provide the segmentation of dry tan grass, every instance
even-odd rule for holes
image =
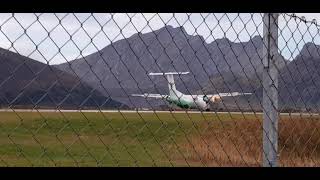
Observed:
[[[240,119],[231,120],[219,122],[215,122],[210,125],[204,125],[207,129],[200,135],[196,135],[191,138],[191,143],[185,143],[181,146],[187,151],[187,159],[190,164],[212,166],[261,166],[262,158],[262,121],[260,120],[251,118],[246,120]],[[307,117],[306,118],[296,117],[295,118],[287,116],[281,118],[279,122],[279,160],[280,166],[320,166],[320,150],[319,146],[320,140],[320,119]]]

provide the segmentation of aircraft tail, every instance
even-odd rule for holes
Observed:
[[[158,76],[162,75],[162,76],[166,75],[166,78],[168,82],[169,92],[170,96],[176,96],[177,94],[176,86],[175,84],[173,75],[184,75],[190,73],[188,72],[168,72],[164,73],[149,73],[149,75],[154,76]]]

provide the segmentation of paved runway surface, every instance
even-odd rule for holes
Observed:
[[[0,109],[0,112],[98,112],[115,113],[119,112],[126,113],[196,113],[211,114],[209,113],[218,114],[250,114],[248,115],[253,114],[260,115],[263,113],[261,112],[213,112],[215,111],[210,112],[192,111],[163,111],[141,110],[137,111],[133,110],[100,110],[66,110],[46,109]],[[281,115],[303,116],[319,116],[320,114],[318,113],[281,113]]]

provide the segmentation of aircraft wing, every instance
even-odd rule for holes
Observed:
[[[212,95],[206,95],[209,97],[213,96],[222,97],[237,96],[246,95],[250,95],[253,93],[242,93],[236,92],[232,92],[230,93],[220,93]]]
[[[145,93],[143,94],[132,94],[132,96],[141,97],[150,98],[161,99],[169,97],[167,96],[169,95],[154,94]]]
[[[216,94],[200,95],[192,95],[194,96],[207,97],[208,99],[215,98],[220,99],[224,97],[237,96],[246,95],[250,95],[253,93],[242,93],[236,92],[232,92],[230,93],[220,93]]]
[[[221,93],[210,95],[203,95],[203,100],[207,102],[218,102],[224,97],[237,96],[246,95],[250,95],[253,93],[242,93],[236,92],[233,92],[229,93]]]

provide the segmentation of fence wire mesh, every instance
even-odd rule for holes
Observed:
[[[265,14],[199,13],[105,13],[31,13],[27,14],[0,14],[0,108],[0,166],[263,166],[263,162],[270,165],[274,159],[265,158],[269,152],[264,149],[264,143],[269,142],[274,145],[278,166],[319,166],[320,161],[319,136],[320,75],[319,68],[319,26],[317,22],[294,14],[282,13],[275,20],[263,21]],[[279,118],[279,122],[273,121],[270,128],[276,133],[277,141],[273,141],[267,134],[271,132],[264,124],[267,120]],[[272,25],[277,29],[276,37],[267,30]],[[277,96],[269,94],[270,90],[269,82]],[[276,109],[276,114],[269,114],[270,108]]]

